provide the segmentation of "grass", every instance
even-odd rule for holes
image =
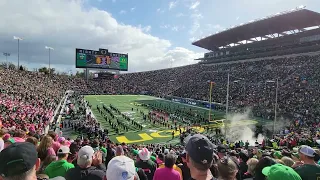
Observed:
[[[179,142],[179,132],[175,132],[176,138],[172,139],[172,130],[161,126],[156,124],[152,124],[148,121],[144,121],[140,111],[144,112],[144,114],[148,114],[150,110],[150,106],[165,107],[170,109],[173,111],[177,109],[185,109],[183,110],[203,115],[204,117],[208,117],[208,109],[200,107],[184,104],[177,103],[162,99],[149,96],[141,95],[89,95],[84,97],[92,106],[91,110],[93,114],[101,124],[102,128],[109,130],[110,139],[115,142],[137,143],[142,144],[156,143],[175,144]],[[101,107],[103,104],[108,107],[111,103],[115,107],[119,109],[121,113],[125,113],[135,121],[143,126],[143,130],[138,130],[129,124],[131,123],[123,119],[121,115],[116,115],[116,113],[112,113],[119,119],[130,127],[129,130],[128,132],[121,132],[117,135],[109,124],[97,110],[97,105]],[[222,112],[217,111],[213,111],[214,119],[223,119],[225,114]],[[216,123],[209,126],[216,127],[221,127],[222,124]],[[142,103],[150,105],[149,107],[141,106]],[[251,121],[247,123],[256,123],[256,121]],[[189,119],[196,118],[192,116]],[[200,129],[201,132],[205,129]],[[181,121],[179,124],[183,125]]]

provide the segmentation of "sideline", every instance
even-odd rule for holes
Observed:
[[[64,102],[64,101],[66,97],[66,95],[64,95],[60,101],[60,102],[55,111],[54,114],[50,120],[49,123],[45,128],[44,133],[45,135],[49,132],[50,128],[50,127],[52,124],[55,118],[58,114],[59,109],[61,108],[62,102]],[[66,93],[68,92],[67,90]]]

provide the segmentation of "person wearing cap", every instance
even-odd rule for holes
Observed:
[[[186,161],[189,168],[190,168],[191,180],[205,180],[209,179],[213,180],[213,175],[211,174],[210,167],[212,166],[214,158],[214,146],[207,137],[204,136],[199,134],[196,134],[191,137],[188,141],[186,145]]]
[[[97,151],[96,154],[91,146],[84,146],[79,150],[77,160],[77,165],[75,168],[69,169],[65,175],[66,180],[76,180],[87,179],[85,178],[92,180],[103,180],[105,176],[105,171],[100,168],[98,168],[102,163],[102,156],[101,152]]]
[[[28,142],[18,142],[20,143],[15,143],[9,146],[5,149],[0,152],[0,177],[4,180],[13,180],[17,179],[22,180],[36,180],[37,178],[36,171],[40,166],[40,160],[37,155],[37,151],[34,145]]]
[[[219,158],[222,158],[226,155],[228,147],[225,145],[221,144],[219,145],[218,145],[217,149],[218,153],[219,154],[217,154]]]
[[[310,146],[303,145],[298,149],[299,155],[301,161],[299,162],[300,161],[297,162],[292,166],[302,179],[302,180],[306,180],[317,179],[317,177],[320,177],[320,166],[314,161],[314,157],[316,153]]]
[[[50,177],[48,178],[53,178],[59,176],[65,177],[64,176],[69,169],[74,168],[74,166],[73,164],[68,162],[67,160],[70,153],[70,151],[69,147],[65,146],[60,146],[60,147],[57,153],[58,159],[58,161],[51,162],[45,169],[45,174],[46,174]]]
[[[138,180],[138,174],[137,176],[135,165],[133,160],[125,156],[117,156],[113,158],[112,158],[107,167],[106,178],[108,180]]]
[[[155,172],[153,179],[154,180],[160,180],[164,179],[169,180],[182,180],[182,178],[180,174],[181,173],[177,171],[172,167],[174,166],[176,162],[176,158],[174,154],[173,154],[170,153],[165,156],[165,161],[164,166],[166,166],[162,168],[158,168]]]
[[[139,150],[137,158],[136,167],[139,168],[143,169],[143,170],[147,176],[149,180],[153,179],[154,174],[156,170],[156,165],[150,158],[151,154],[147,148],[142,148],[144,149]]]
[[[280,164],[277,164],[263,168],[262,173],[266,176],[268,180],[302,180],[302,179],[296,171],[295,171],[290,167]]]

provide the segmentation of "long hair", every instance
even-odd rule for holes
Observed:
[[[47,135],[42,138],[40,143],[37,149],[38,155],[38,156],[41,160],[42,161],[46,158],[48,150],[51,146],[53,142],[53,139],[48,135]]]

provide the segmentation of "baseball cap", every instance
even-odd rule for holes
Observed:
[[[214,146],[210,140],[206,137],[202,135],[198,134],[195,134],[189,139],[186,146],[186,150],[191,159],[197,163],[202,164],[208,164],[212,162],[213,160]]]
[[[228,148],[227,147],[226,145],[220,144],[219,146],[218,144],[217,151],[220,153],[226,153]]]
[[[273,156],[279,159],[283,158],[282,157],[282,153],[279,151],[275,151],[273,155],[275,155]]]
[[[90,159],[92,160],[94,153],[94,151],[92,147],[90,146],[86,146],[88,145],[84,146],[81,148],[80,149],[78,153],[78,162],[80,158],[81,159],[86,159],[86,160]]]
[[[309,157],[314,157],[315,156],[315,152],[314,149],[313,149],[309,146],[306,145],[302,145],[299,149],[299,151],[300,153],[305,155]]]
[[[134,149],[131,150],[131,151],[134,156],[135,154],[135,156],[139,154],[139,151]]]
[[[278,179],[285,180],[302,180],[298,173],[290,167],[280,164],[277,164],[263,168],[262,173],[266,176],[268,180],[280,180]]]
[[[69,154],[70,152],[70,151],[69,147],[65,146],[61,146],[57,152],[57,154]]]
[[[0,175],[4,177],[8,177],[12,176],[19,175],[30,170],[32,168],[33,168],[36,163],[38,158],[37,153],[37,151],[34,145],[28,142],[18,142],[20,143],[15,143],[9,146],[5,149],[1,151],[0,156]]]
[[[135,167],[134,162],[133,160],[125,156],[117,156],[113,158],[112,158],[110,162],[108,163],[107,170],[106,174],[107,180],[134,180],[135,175],[136,171]]]

